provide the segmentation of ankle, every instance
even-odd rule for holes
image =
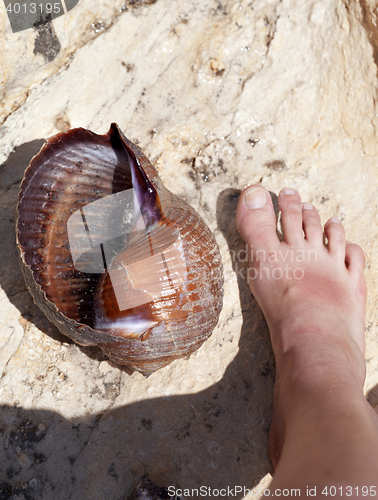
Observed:
[[[347,357],[340,356],[331,358],[326,352],[323,359],[319,359],[315,364],[312,359],[305,360],[302,355],[288,354],[284,369],[277,373],[275,387],[275,401],[279,406],[278,410],[285,424],[289,422],[296,424],[301,421],[309,425],[311,420],[318,421],[322,419],[327,420],[331,417],[336,419],[342,417],[347,407],[350,415],[362,415],[366,410],[368,406],[363,393],[364,371],[355,369],[354,365],[348,362]]]
[[[327,387],[327,381],[338,384],[356,385],[361,392],[365,377],[365,363],[364,354],[352,335],[347,335],[341,326],[330,326],[324,327],[313,325],[295,328],[296,325],[282,329],[279,335],[272,334],[272,341],[276,359],[277,373],[282,381],[290,385],[299,383],[309,388],[315,384],[324,383]]]

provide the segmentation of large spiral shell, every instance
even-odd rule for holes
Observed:
[[[148,375],[177,359],[190,355],[209,337],[217,322],[222,305],[223,281],[221,258],[214,236],[195,210],[165,188],[156,170],[140,150],[123,135],[116,124],[112,124],[108,134],[101,136],[80,127],[50,138],[27,168],[21,185],[18,207],[17,240],[22,269],[28,286],[36,303],[61,332],[82,345],[98,345],[110,359]]]

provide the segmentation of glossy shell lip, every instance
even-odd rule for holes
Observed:
[[[188,356],[208,338],[216,324],[222,307],[223,289],[222,265],[218,246],[208,227],[191,207],[164,187],[157,172],[139,148],[126,138],[116,124],[112,124],[108,133],[102,136],[81,128],[61,133],[49,139],[27,168],[21,186],[18,205],[17,240],[21,264],[25,279],[35,301],[51,321],[65,334],[81,345],[98,345],[111,359],[147,375],[178,358]],[[130,218],[124,211],[114,217],[114,202],[126,205],[131,201],[124,195],[132,190],[134,221],[131,227],[121,225]],[[115,227],[122,226],[117,236],[107,240],[103,235],[107,232],[114,237],[109,228],[116,218]],[[89,247],[85,239],[89,233],[91,242]],[[112,239],[111,252],[107,242]]]

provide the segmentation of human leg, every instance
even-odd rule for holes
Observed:
[[[365,375],[364,354],[364,322],[366,290],[363,274],[364,256],[359,246],[345,243],[344,231],[340,222],[333,218],[325,225],[328,247],[323,245],[323,233],[318,212],[311,204],[302,204],[298,193],[291,189],[280,191],[279,200],[285,239],[279,242],[276,233],[276,221],[269,193],[260,186],[252,186],[242,193],[238,206],[237,223],[242,236],[248,244],[250,256],[249,281],[251,290],[263,311],[270,331],[276,362],[275,405],[270,437],[270,454],[276,470],[271,488],[302,488],[317,486],[318,495],[324,487],[373,486],[378,490],[378,418],[365,399],[362,390]],[[341,497],[348,496],[339,489],[336,494]]]

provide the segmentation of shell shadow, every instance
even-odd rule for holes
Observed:
[[[250,292],[245,277],[247,264],[244,253],[245,245],[237,231],[235,221],[236,207],[240,191],[227,189],[220,193],[217,202],[218,225],[228,244],[234,272],[237,276],[243,321],[238,353],[219,382],[196,394],[160,397],[129,404],[78,420],[70,420],[55,412],[43,410],[29,410],[5,405],[1,407],[0,439],[4,444],[0,449],[0,491],[9,492],[9,499],[18,492],[28,498],[52,498],[59,500],[86,498],[115,500],[126,499],[134,484],[147,475],[157,484],[191,489],[203,486],[218,489],[239,486],[251,489],[272,469],[268,454],[268,434],[273,407],[274,357],[271,349],[268,330],[260,309]],[[7,187],[2,181],[1,187],[7,202],[1,205],[0,215],[5,234],[0,244],[0,254],[9,264],[9,271],[0,271],[0,284],[12,302],[29,321],[54,338],[67,341],[43,316],[33,303],[25,287],[19,267],[14,234],[14,209],[17,198],[18,186],[23,170],[20,166],[18,174]],[[30,158],[40,147],[42,140],[23,145],[23,153]],[[1,180],[11,168],[8,162],[1,169]],[[247,494],[241,489],[232,497],[240,500]]]
[[[375,387],[369,390],[366,396],[367,400],[369,403],[378,414],[378,385],[375,386]]]

